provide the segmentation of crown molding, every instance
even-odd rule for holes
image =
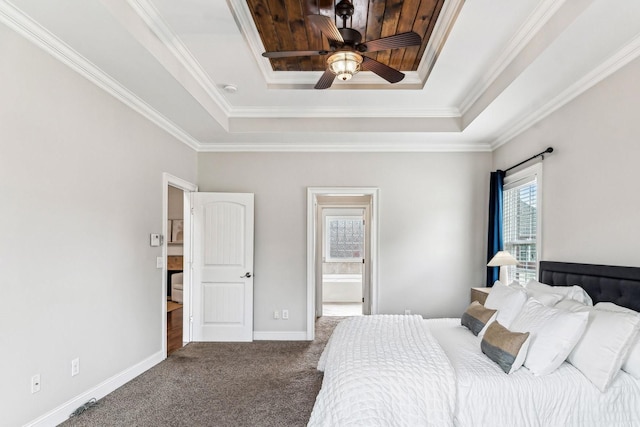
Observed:
[[[381,77],[370,71],[360,71],[352,79],[347,82],[337,80],[331,85],[331,90],[350,89],[400,90],[409,89],[415,90],[423,88],[424,84],[418,71],[404,71],[405,77],[401,82],[391,84],[387,82]],[[313,89],[318,80],[321,76],[323,72],[315,71],[277,71],[270,70],[267,74],[263,73],[267,86],[272,89]]]
[[[488,68],[489,71],[476,81],[470,90],[468,95],[460,104],[459,109],[464,116],[469,110],[499,77],[505,70],[522,51],[563,4],[566,0],[543,0],[534,10],[512,38],[495,62],[494,65]]]
[[[155,6],[147,0],[126,0],[132,8],[158,38],[168,50],[179,62],[205,92],[207,96],[215,102],[216,106],[222,110],[228,118],[230,114],[231,106],[226,99],[220,92],[220,90],[210,78],[178,36],[173,31],[163,18]]]
[[[0,21],[20,35],[30,41],[61,62],[109,94],[146,118],[194,150],[198,150],[201,143],[165,117],[81,55],[67,45],[9,2],[0,2]]]
[[[535,111],[526,115],[518,120],[502,133],[502,135],[490,144],[492,151],[507,143],[520,134],[528,129],[535,124],[571,101],[583,93],[620,69],[635,59],[640,56],[640,36],[637,36],[598,66],[559,94],[548,102]]]
[[[459,143],[455,142],[449,143],[427,142],[402,142],[398,143],[390,142],[344,143],[312,143],[308,144],[302,143],[229,143],[203,143],[198,152],[382,152],[432,152],[436,153],[447,152],[492,152],[491,146],[486,143]]]
[[[253,55],[257,59],[256,63],[268,84],[272,83],[271,79],[274,72],[271,67],[269,59],[260,56],[265,50],[247,4],[246,1],[238,0],[227,0],[234,18],[241,32],[246,40]],[[244,30],[251,29],[251,31]]]
[[[466,0],[449,0],[444,2],[441,10],[418,67],[418,72],[423,88],[444,46]]]
[[[234,118],[419,118],[460,118],[460,112],[455,108],[442,107],[424,108],[405,108],[401,107],[387,108],[374,106],[366,109],[361,108],[355,109],[348,106],[335,106],[306,108],[302,109],[293,107],[289,107],[270,106],[268,107],[247,107],[233,108],[231,116]]]

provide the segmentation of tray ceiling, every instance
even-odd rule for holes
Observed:
[[[504,143],[638,56],[640,49],[640,1],[624,0],[614,7],[606,0],[565,1],[555,0],[494,0],[490,2],[417,0],[355,0],[356,15],[352,23],[367,39],[419,28],[424,38],[423,46],[377,55],[377,59],[398,65],[407,75],[401,83],[391,84],[364,70],[347,82],[336,82],[330,89],[319,91],[312,88],[323,72],[321,61],[271,62],[260,54],[267,50],[310,45],[314,50],[319,42],[303,23],[305,14],[333,14],[333,1],[323,0],[102,0],[12,0],[0,2],[0,21],[40,47],[193,148],[202,151],[254,150],[259,151],[359,151],[488,151]]]
[[[368,53],[367,56],[384,64],[403,71],[417,71],[445,0],[418,0],[414,1],[392,0],[373,2],[366,0],[353,0],[354,14],[346,23],[348,28],[354,29],[362,35],[365,42],[406,32],[415,31],[422,39],[422,46]],[[282,0],[246,0],[265,51],[314,50],[330,49],[327,39],[314,29],[307,17],[318,14],[330,17],[338,28],[343,28],[342,17],[336,16],[334,1]],[[272,59],[271,64],[274,71],[324,71],[326,67],[325,56],[308,57]]]

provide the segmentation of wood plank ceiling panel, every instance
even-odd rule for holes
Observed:
[[[368,10],[367,29],[365,40],[374,40],[381,37],[383,23],[385,15],[386,3],[385,1],[375,0],[370,0],[370,5]],[[373,59],[379,60],[377,54],[377,53],[366,54]]]
[[[363,36],[364,42],[409,31],[416,31],[423,38],[421,46],[370,53],[366,55],[392,67],[404,71],[416,71],[419,64],[443,4],[445,0],[352,0],[355,10],[352,19],[347,21],[347,26],[359,31]],[[306,16],[313,14],[320,14],[328,16],[335,20],[335,4],[340,0],[246,0],[266,51],[311,50],[328,49],[329,45],[325,37],[321,36],[310,24]],[[324,71],[326,67],[326,56],[315,56],[271,59],[273,71]],[[339,17],[336,25],[341,28],[343,24]]]
[[[420,4],[420,0],[405,0],[402,4],[402,8],[398,20],[395,34],[413,31],[413,26],[418,8]],[[413,51],[406,48],[398,49],[387,51],[390,55],[388,65],[396,69],[402,69],[404,55],[410,55],[415,56],[419,51],[418,46],[409,48],[415,50]]]
[[[291,31],[292,40],[294,45],[293,50],[306,50],[309,44],[306,21],[305,18],[308,13],[303,8],[301,4],[298,0],[286,0],[286,10],[288,14],[289,27]],[[311,57],[298,57],[298,63],[301,71],[311,71],[313,66],[311,59]]]
[[[415,70],[417,69],[426,49],[427,43],[432,33],[439,15],[444,4],[444,0],[422,0],[416,15],[416,19],[414,22],[413,31],[421,35],[424,40],[417,53],[414,57],[406,56],[403,61],[402,69],[410,69]],[[413,61],[413,63],[409,65],[409,61]]]

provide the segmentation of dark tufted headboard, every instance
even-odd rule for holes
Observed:
[[[539,282],[556,286],[569,286],[578,285],[584,288],[593,300],[594,304],[605,301],[640,311],[640,267],[628,267],[573,263],[540,261]]]

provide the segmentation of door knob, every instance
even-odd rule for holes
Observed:
[[[252,276],[250,272],[246,272],[244,276],[241,276],[241,278],[251,278]]]

